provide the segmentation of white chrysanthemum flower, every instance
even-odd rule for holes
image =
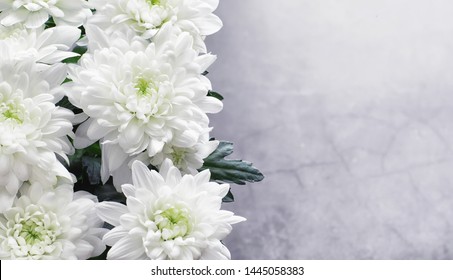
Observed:
[[[206,47],[204,43],[204,37],[212,34],[218,31],[222,26],[222,22],[213,12],[219,4],[219,0],[116,0],[90,0],[90,2],[96,10],[95,15],[89,21],[97,25],[110,32],[121,29],[130,28],[142,36],[147,39],[155,35],[165,23],[169,23],[180,32],[188,32],[194,37],[194,48],[200,51],[206,52]]]
[[[38,184],[30,185],[26,183],[21,189],[21,196],[15,200],[13,207],[0,216],[0,259],[87,259],[101,254],[106,249],[101,239],[107,230],[102,228],[104,223],[97,217],[95,206],[98,198],[88,193],[82,192],[73,193],[72,184],[63,184],[50,191],[46,191],[47,187]]]
[[[107,256],[108,259],[230,259],[230,251],[220,242],[233,230],[231,225],[246,220],[231,212],[220,209],[222,200],[229,190],[229,185],[209,182],[210,172],[206,170],[194,176],[190,175],[181,176],[180,171],[172,165],[170,160],[166,160],[162,165],[160,172],[150,171],[142,162],[136,161],[132,164],[133,184],[122,185],[123,191],[127,198],[127,206],[114,202],[102,202],[97,207],[99,216],[114,227],[103,239],[106,244],[112,247]]]
[[[0,25],[0,52],[2,56],[15,61],[31,60],[43,64],[54,64],[60,62],[65,59],[70,57],[79,56],[76,53],[70,52],[71,48],[80,37],[80,31],[77,27],[63,26],[45,29],[44,27],[35,29],[26,29],[20,24],[7,27]]]
[[[65,65],[55,65],[44,71],[38,72],[34,70],[35,64],[31,63],[21,64],[4,62],[0,63],[0,212],[4,211],[10,207],[22,183],[29,180],[43,180],[47,183],[55,182],[57,175],[72,180],[71,175],[57,159],[56,154],[67,160],[67,154],[73,153],[73,148],[67,136],[72,136],[72,125],[71,121],[74,116],[71,111],[63,108],[56,107],[54,103],[56,98],[52,93],[57,92],[59,84],[64,80],[66,71]]]
[[[56,25],[69,25],[77,27],[82,25],[92,13],[88,6],[88,2],[84,0],[2,0],[0,3],[0,25],[9,26],[19,23],[23,23],[28,28],[38,28],[45,24],[49,17],[52,17]]]
[[[130,156],[122,165],[112,172],[113,183],[117,190],[117,191],[121,192],[121,185],[132,182],[132,174],[131,167],[133,162],[137,160],[149,165],[150,164],[160,169],[161,164],[167,159],[170,159],[176,167],[180,170],[182,174],[196,174],[203,165],[204,159],[212,153],[219,146],[219,141],[213,140],[215,141],[201,142],[196,144],[195,146],[187,148],[183,148],[166,144],[161,152],[152,157],[149,157],[146,152],[142,153],[137,156]],[[108,153],[108,151],[104,151],[103,156]],[[103,169],[102,173],[107,173],[107,171]]]
[[[215,140],[213,141],[203,141],[198,143],[192,147],[181,147],[175,146],[170,143],[165,145],[160,153],[149,159],[149,163],[159,168],[165,159],[170,159],[177,168],[185,174],[194,174],[198,173],[198,169],[202,167],[204,162],[203,160],[216,150],[220,142]]]
[[[200,56],[191,48],[192,38],[186,32],[179,35],[172,34],[170,29],[165,29],[156,36],[156,40],[147,46],[139,41],[133,41],[130,46],[126,41],[114,40],[112,47],[102,47],[112,41],[103,35],[99,29],[88,26],[87,31],[89,41],[95,41],[97,45],[89,45],[89,53],[82,56],[79,66],[74,66],[69,76],[73,82],[65,84],[70,101],[85,112],[90,118],[77,129],[75,143],[76,148],[83,148],[100,139],[103,147],[103,176],[104,181],[130,157],[145,152],[150,158],[162,151],[165,144],[169,143],[182,148],[190,148],[198,143],[208,128],[209,120],[206,113],[218,113],[222,108],[222,102],[206,95],[211,88],[209,80],[201,74],[215,60],[215,56],[207,54]]]

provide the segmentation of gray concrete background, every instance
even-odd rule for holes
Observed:
[[[225,207],[247,218],[247,222],[235,226],[232,233],[225,241],[235,259],[453,259],[453,16],[453,1],[395,0],[296,0],[274,1],[250,0],[222,0],[216,13],[223,19],[224,29],[207,39],[208,49],[219,56],[209,75],[215,89],[225,96],[224,111],[212,117],[213,137],[235,142],[235,157],[252,161],[267,177],[262,183],[232,187],[237,201]]]

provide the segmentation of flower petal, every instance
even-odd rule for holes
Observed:
[[[10,13],[2,12],[6,14],[0,22],[3,25],[7,26],[11,26],[15,24],[23,21],[27,18],[28,14],[28,11],[25,9],[18,9],[17,11],[13,12],[8,12]]]
[[[48,13],[44,10],[38,10],[40,11],[30,13],[28,16],[28,17],[24,24],[27,28],[38,28],[43,25],[47,21],[49,17]]]
[[[154,171],[150,171],[147,166],[143,163],[139,161],[134,161],[132,165],[132,176],[133,184],[137,187],[146,188],[154,192],[154,189],[163,186],[165,182],[161,175]]]
[[[117,243],[113,245],[109,252],[108,251],[107,259],[112,260],[131,260],[146,259],[145,249],[144,248],[140,238],[135,238],[127,236],[118,241]]]
[[[114,226],[119,226],[120,224],[120,217],[124,214],[128,213],[128,210],[126,206],[122,204],[115,202],[109,202],[105,201],[100,203],[96,206],[96,212],[99,217],[106,222]]]
[[[105,244],[109,246],[113,246],[116,243],[121,239],[127,235],[128,231],[122,227],[121,226],[117,226],[104,235],[103,240]]]

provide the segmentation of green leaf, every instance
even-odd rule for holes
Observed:
[[[55,27],[56,25],[52,17],[50,17],[45,24],[45,29]]]
[[[68,169],[71,173],[76,174],[77,178],[77,188],[89,191],[93,186],[101,183],[100,175],[101,159],[101,149],[98,141],[90,146],[83,149],[77,149],[73,155],[69,156],[70,163]]]
[[[96,157],[87,156],[83,156],[82,159],[82,165],[84,172],[85,170],[90,185],[96,185],[101,184],[101,177],[100,173],[101,169],[101,159]]]
[[[100,186],[96,186],[96,188],[94,188],[94,193],[98,198],[99,202],[106,201],[111,201],[118,202],[124,204],[126,204],[126,198],[124,194],[117,191],[115,187],[111,184],[108,182],[107,184]]]
[[[61,107],[68,109],[72,111],[76,114],[83,112],[83,111],[72,104],[66,96],[65,96],[55,105]]]
[[[231,193],[231,189],[230,189],[226,196],[222,199],[222,202],[227,203],[235,202],[234,201],[234,197],[232,191]]]
[[[93,144],[83,149],[85,151],[84,154],[85,155],[91,156],[94,157],[101,157],[101,149],[99,141],[98,141]]]
[[[210,96],[216,98],[221,101],[225,98],[220,94],[216,92],[212,91],[208,91],[207,97],[208,96]]]
[[[81,163],[82,159],[83,156],[100,157],[101,157],[101,148],[99,142],[100,141],[98,141],[93,144],[85,148],[81,149],[76,149],[74,154],[70,156],[69,157],[71,166],[74,162],[76,164]]]
[[[258,182],[264,179],[264,175],[256,168],[252,166],[252,163],[240,160],[233,160],[225,159],[225,157],[233,153],[233,143],[224,141],[221,141],[217,149],[205,159],[201,170],[209,169],[211,173],[211,180],[221,181],[228,183],[234,183],[239,185],[243,185],[247,182]]]
[[[107,246],[105,251],[100,255],[95,257],[90,258],[87,260],[105,260],[107,259],[107,255],[109,251],[112,248],[108,246]]]
[[[83,54],[87,52],[87,47],[85,46],[77,46],[71,51],[77,53],[81,56],[70,57],[62,61],[65,63],[72,63],[76,64],[79,60]]]

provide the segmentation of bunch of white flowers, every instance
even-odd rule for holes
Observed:
[[[228,182],[241,184],[263,180],[262,174],[249,163],[238,160],[227,160],[223,158],[232,153],[232,143],[216,141],[210,137],[209,114],[221,112],[223,97],[213,91],[206,70],[217,58],[208,51],[203,39],[221,29],[222,21],[212,13],[218,7],[218,0],[2,0],[0,7],[0,259],[86,259],[102,255],[108,259],[230,259],[230,252],[220,241],[232,230],[231,225],[246,219],[220,209],[222,202],[233,200]]]

